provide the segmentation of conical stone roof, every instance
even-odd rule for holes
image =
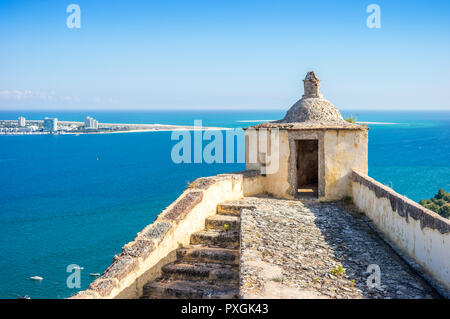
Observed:
[[[292,106],[288,111],[285,117],[281,120],[276,122],[283,123],[312,122],[311,124],[325,125],[328,124],[343,125],[348,124],[342,117],[338,109],[330,102],[324,98],[320,92],[320,81],[314,71],[312,71],[307,73],[304,82],[304,94],[301,99]]]

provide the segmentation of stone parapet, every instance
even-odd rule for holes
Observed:
[[[443,217],[423,207],[417,203],[397,193],[392,189],[357,171],[352,172],[352,183],[353,201],[358,208],[368,216],[378,230],[391,245],[397,249],[404,258],[413,261],[411,265],[421,273],[445,296],[450,296],[450,220]]]
[[[139,298],[142,294],[144,284],[157,278],[161,273],[162,266],[176,259],[176,249],[189,243],[190,236],[205,227],[205,219],[215,214],[217,205],[225,201],[239,199],[245,196],[252,195],[260,192],[261,176],[256,172],[243,172],[198,178],[169,206],[159,214],[155,221],[139,232],[133,241],[123,246],[122,252],[114,257],[112,263],[99,278],[92,282],[87,290],[79,292],[70,298],[75,299],[88,299]]]

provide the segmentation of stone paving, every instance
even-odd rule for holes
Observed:
[[[236,203],[255,206],[257,209],[243,209],[241,213],[241,248],[240,293],[243,298],[401,298],[439,298],[435,291],[402,260],[369,226],[365,216],[355,213],[343,204],[279,199],[261,196],[245,198]],[[368,288],[367,281],[369,275],[366,268],[371,264],[379,265],[381,272],[381,288]]]

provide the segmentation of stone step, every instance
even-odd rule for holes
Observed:
[[[224,203],[218,204],[216,208],[216,213],[220,215],[240,216],[241,209],[251,209],[251,210],[255,209],[255,206],[249,205],[230,202],[226,202]]]
[[[204,231],[197,232],[191,235],[190,242],[193,245],[197,244],[201,244],[211,246],[226,248],[239,248],[239,233],[236,231],[228,231],[208,230]]]
[[[178,280],[169,280],[161,279],[145,284],[143,288],[143,299],[157,299],[161,298],[168,299],[232,299],[239,298],[239,289],[236,288],[236,285],[225,285],[209,284],[205,282],[198,281]]]
[[[241,206],[233,204],[218,204],[216,210],[217,214],[221,215],[240,216]]]
[[[176,262],[170,263],[162,267],[162,271],[164,278],[169,278],[173,280],[196,280],[211,281],[217,284],[217,281],[227,281],[227,283],[235,282],[237,283],[239,277],[238,268],[237,266],[229,265],[223,265],[215,263],[197,263]]]
[[[196,246],[191,246],[177,249],[177,259],[185,261],[215,263],[235,265],[239,265],[239,250],[235,249],[224,248],[206,247],[200,245]]]
[[[239,230],[240,226],[240,219],[238,216],[222,215],[213,215],[215,216],[208,217],[205,222],[205,227],[207,230],[210,229],[225,230],[225,225],[228,225],[230,231],[231,230]]]

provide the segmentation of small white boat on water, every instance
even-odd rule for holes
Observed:
[[[89,275],[93,277],[99,277],[100,275],[100,273],[90,273]]]
[[[42,281],[43,279],[43,277],[37,276],[33,276],[28,279],[32,280],[37,281]]]

